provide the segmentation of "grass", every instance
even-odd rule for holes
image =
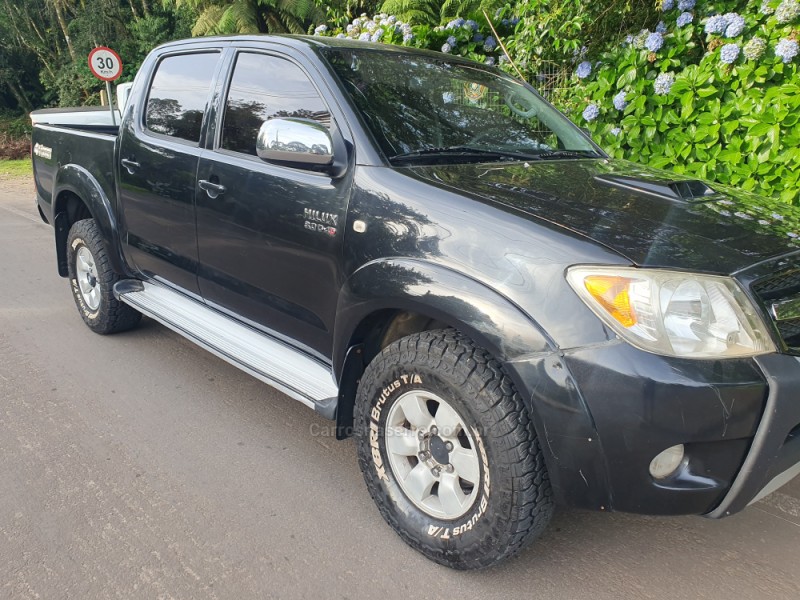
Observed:
[[[0,160],[0,178],[24,177],[28,177],[32,176],[32,164],[30,159],[23,159],[19,160]]]

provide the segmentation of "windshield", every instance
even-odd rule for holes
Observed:
[[[537,94],[519,82],[501,73],[483,66],[449,62],[444,59],[417,54],[346,48],[328,48],[324,53],[386,156],[394,163],[445,161],[453,162],[594,157],[601,156],[582,132]]]

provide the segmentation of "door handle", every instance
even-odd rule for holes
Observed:
[[[121,161],[122,166],[125,167],[129,174],[133,174],[135,170],[141,167],[139,163],[132,160],[127,159],[123,158]]]
[[[226,187],[220,184],[217,184],[207,180],[199,180],[198,183],[199,187],[206,192],[208,196],[212,199],[214,199],[220,195],[225,193]]]

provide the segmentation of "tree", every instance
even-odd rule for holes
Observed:
[[[193,35],[203,35],[245,33],[283,33],[288,32],[298,34],[306,33],[308,23],[316,21],[322,22],[325,18],[325,12],[315,4],[314,0],[235,0],[231,1],[219,0],[172,0],[176,6],[188,5],[197,10],[198,17],[192,31]]]

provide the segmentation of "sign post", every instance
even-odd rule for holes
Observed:
[[[122,71],[122,62],[120,56],[113,50],[107,47],[101,46],[95,48],[89,53],[88,60],[89,67],[93,75],[106,83],[106,87],[110,110],[111,110],[112,123],[116,126],[116,121],[114,105],[110,82],[120,78]]]

